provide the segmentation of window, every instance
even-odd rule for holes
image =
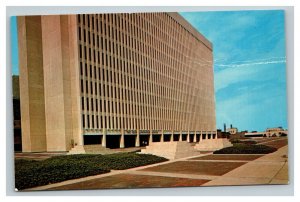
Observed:
[[[97,96],[98,92],[97,87],[97,83],[94,83],[95,89],[95,93]]]
[[[81,28],[79,26],[78,37],[79,35],[79,40],[81,40]]]
[[[84,38],[84,42],[86,42],[86,32],[84,28],[83,30]]]
[[[79,47],[80,54],[80,58],[82,58],[82,45],[80,43],[80,49]]]
[[[98,111],[102,112],[102,101],[100,99],[100,105],[99,103],[100,110]],[[102,120],[101,121],[102,123]]]
[[[94,17],[92,17],[92,29],[94,29]]]
[[[84,93],[84,85],[83,87],[84,83],[83,85],[83,79],[81,79],[81,93]]]
[[[86,110],[89,110],[89,98],[86,98]]]
[[[83,113],[82,115],[82,125],[84,129],[85,127],[85,117]]]
[[[101,61],[102,59],[102,64],[104,67],[104,53],[102,51],[102,56]]]
[[[92,115],[92,128],[94,128],[94,115]]]
[[[96,104],[95,102],[96,110],[98,113],[98,99],[95,100]]]
[[[91,64],[89,69],[90,71],[90,75],[89,75],[91,79],[92,77],[92,66]]]
[[[88,95],[88,81],[86,81],[86,92]]]
[[[99,84],[99,94],[101,97],[101,84]]]
[[[91,62],[91,48],[89,48],[89,59]]]
[[[87,78],[87,64],[85,64],[85,75]]]
[[[93,40],[93,46],[95,46],[95,36],[93,32],[93,38],[92,36]]]
[[[96,119],[97,128],[99,128],[99,119],[97,114]]]
[[[91,94],[93,94],[93,84],[94,83],[90,82],[90,86]]]
[[[83,75],[83,71],[82,62],[80,62],[80,75],[82,76]]]
[[[82,97],[81,100],[82,110],[84,110],[84,97]]]

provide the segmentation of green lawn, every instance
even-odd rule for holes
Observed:
[[[139,154],[131,152],[132,153],[122,153],[106,155],[99,155],[85,154],[62,156],[54,157],[41,161],[18,159],[15,160],[15,187],[20,190],[37,186],[40,186],[72,179],[88,176],[101,174],[110,172],[110,170],[120,170],[152,164],[160,162],[167,161],[167,159],[149,154]]]

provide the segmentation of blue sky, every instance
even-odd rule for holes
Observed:
[[[13,75],[17,75],[19,74],[19,70],[18,65],[19,67],[18,55],[18,51],[17,28],[17,21],[15,16],[13,17],[11,17],[11,37],[12,53],[12,73]]]
[[[286,76],[285,52],[284,11],[234,11],[212,12],[195,12],[179,13],[209,40],[213,43],[214,51],[214,69],[216,106],[217,128],[223,128],[223,123],[232,124],[242,130],[253,130],[262,131],[269,127],[275,127],[280,126],[287,128]],[[12,74],[18,74],[18,58],[16,17],[11,18],[12,48]]]
[[[286,75],[285,52],[284,11],[233,11],[211,12],[193,12],[179,13],[209,40],[213,43],[214,51],[214,77],[216,105],[217,128],[223,128],[223,123],[232,124],[242,130],[253,130],[262,131],[269,127],[275,127],[280,126],[287,128]]]

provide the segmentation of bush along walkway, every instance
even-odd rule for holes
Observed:
[[[121,170],[136,167],[167,161],[167,159],[148,154],[126,153],[117,153],[119,154],[101,155],[88,155],[84,154],[53,157],[45,160],[40,161],[19,159],[15,159],[15,187],[19,190],[50,184],[72,179],[101,174],[110,172],[110,170]]]
[[[214,154],[266,154],[275,152],[278,149],[268,146],[264,145],[246,144],[241,143],[237,143],[230,147],[224,148],[220,150],[215,151]]]

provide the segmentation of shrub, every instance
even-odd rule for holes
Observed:
[[[242,141],[240,142],[244,144],[251,145],[258,143],[257,142],[253,140],[244,140],[246,141]]]
[[[238,139],[233,139],[229,141],[233,144],[240,143],[242,142]]]
[[[288,135],[286,133],[282,133],[281,132],[280,137],[286,137]]]
[[[55,183],[67,180],[106,173],[113,169],[118,170],[126,169],[166,161],[168,160],[165,158],[147,154],[140,154],[129,152],[131,153],[122,153],[106,155],[102,155],[84,154],[60,156],[50,158],[42,161],[26,160],[23,159],[15,160],[15,186],[18,190]]]
[[[235,146],[224,148],[220,150],[215,151],[214,154],[266,154],[271,153],[277,151],[277,149],[275,148],[264,145],[256,145],[238,144],[233,145]]]
[[[16,188],[20,190],[26,188],[50,184],[67,180],[77,178],[105,173],[109,172],[109,170],[100,167],[94,164],[88,163],[82,163],[82,161],[77,162],[64,160],[62,161],[56,160],[52,161],[48,160],[40,161],[35,161],[25,162],[23,159],[23,162],[17,162],[20,160],[16,160],[15,169],[15,184]]]

